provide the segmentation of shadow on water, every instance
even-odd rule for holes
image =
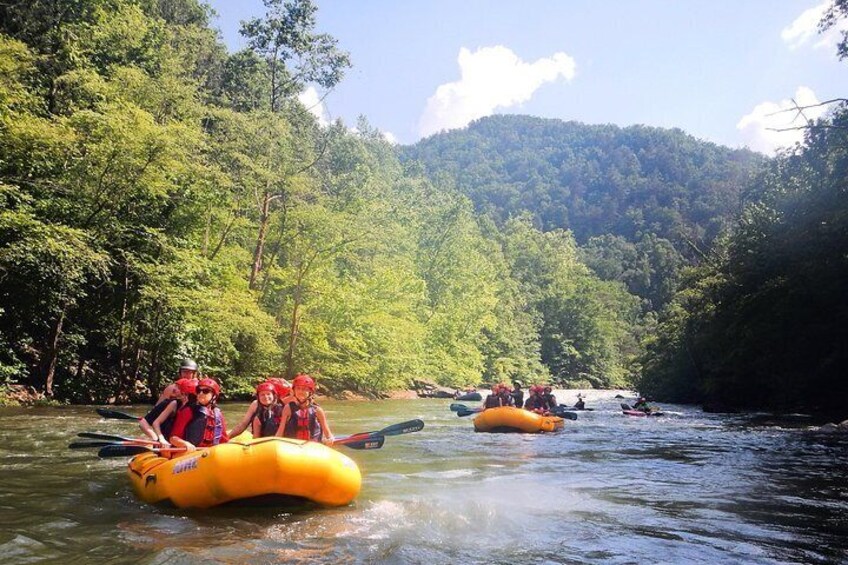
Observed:
[[[371,430],[412,418],[423,418],[427,427],[419,433],[389,438],[381,450],[346,453],[356,460],[363,474],[363,490],[353,504],[340,508],[321,508],[295,500],[229,505],[204,511],[145,505],[132,497],[125,474],[125,462],[65,448],[80,430],[133,435],[135,424],[102,420],[86,407],[54,409],[0,409],[0,554],[6,564],[51,561],[119,563],[273,563],[634,563],[638,562],[763,563],[834,563],[848,560],[848,487],[843,479],[848,443],[846,436],[810,432],[804,422],[708,414],[687,406],[662,406],[674,414],[655,419],[623,417],[613,392],[592,392],[586,402],[596,410],[582,413],[560,433],[543,435],[474,433],[471,418],[460,418],[448,410],[449,401],[326,402],[325,406],[337,435]],[[226,405],[225,413],[234,420],[246,406]],[[567,400],[577,394],[559,390],[558,396]]]

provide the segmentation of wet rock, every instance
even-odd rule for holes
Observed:
[[[434,382],[421,379],[417,379],[412,382],[413,388],[419,397],[424,398],[454,398],[454,389],[441,386]]]
[[[346,400],[365,401],[370,399],[363,395],[350,390],[344,390],[334,396],[341,400]]]
[[[398,400],[403,399],[414,399],[419,398],[418,393],[414,390],[399,390],[395,391],[391,391],[387,396],[388,399]]]

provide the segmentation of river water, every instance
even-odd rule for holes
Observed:
[[[0,409],[0,562],[5,563],[463,563],[848,563],[848,436],[811,431],[809,420],[705,414],[693,407],[663,405],[673,413],[661,418],[635,418],[622,415],[615,392],[592,391],[586,403],[596,411],[583,412],[560,433],[540,435],[474,433],[471,418],[460,418],[448,410],[449,400],[408,400],[373,402],[324,402],[335,434],[366,431],[413,418],[425,420],[426,428],[418,433],[388,438],[380,451],[344,451],[358,462],[363,476],[363,490],[352,505],[342,508],[223,507],[201,512],[155,507],[138,502],[130,492],[123,459],[98,459],[94,454],[65,447],[81,430],[133,435],[135,423],[100,419],[91,407]],[[223,406],[232,426],[246,407],[241,403]],[[559,399],[574,402],[574,391],[557,391]]]

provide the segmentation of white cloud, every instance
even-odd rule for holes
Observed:
[[[447,129],[463,127],[473,120],[491,114],[498,108],[505,108],[528,101],[543,84],[556,81],[561,77],[569,81],[575,76],[576,64],[573,58],[564,53],[559,52],[531,63],[524,62],[508,48],[503,46],[483,47],[473,53],[465,47],[461,48],[458,57],[461,77],[459,81],[440,85],[433,96],[429,98],[424,112],[419,122],[420,135],[425,136]]]
[[[329,123],[329,118],[320,95],[314,87],[310,86],[298,95],[298,100],[305,106],[307,110],[315,116],[321,126],[327,126]]]
[[[397,145],[398,144],[398,140],[396,136],[390,132],[386,131],[381,131],[381,133],[384,139],[389,143],[393,145]]]
[[[781,37],[790,49],[794,50],[814,40],[817,36],[819,40],[813,43],[813,48],[828,48],[835,52],[835,46],[841,38],[841,31],[848,31],[848,21],[843,18],[838,20],[835,25],[819,36],[818,25],[822,18],[833,3],[832,0],[826,0],[821,3],[804,11],[787,27],[782,30]]]
[[[813,120],[823,115],[827,110],[825,106],[804,109],[801,116],[795,106],[808,106],[818,104],[819,100],[811,89],[801,85],[796,91],[794,101],[786,99],[779,102],[766,101],[759,104],[748,114],[741,118],[736,127],[741,133],[745,144],[752,149],[768,154],[773,153],[780,147],[788,147],[803,140],[804,130],[800,129],[787,129],[806,125],[806,120]]]

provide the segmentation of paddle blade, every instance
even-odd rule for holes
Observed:
[[[368,434],[373,435],[391,436],[412,433],[420,431],[424,428],[424,423],[421,419],[416,419],[388,426],[377,432],[371,432]]]
[[[623,410],[633,410],[631,406],[629,404],[625,403],[621,403],[620,405]]]
[[[96,411],[99,415],[105,418],[112,419],[116,419],[133,420],[138,421],[140,417],[113,410],[102,408],[97,408]]]
[[[578,418],[577,413],[569,411],[561,410],[556,410],[551,413],[554,415],[561,418],[571,420],[577,420]]]
[[[98,456],[102,458],[117,457],[128,457],[137,455],[143,453],[155,451],[151,447],[139,445],[108,445],[98,450]]]
[[[457,416],[462,417],[468,416],[479,413],[481,411],[479,410],[459,410],[461,411],[457,411]]]
[[[68,445],[69,449],[78,449],[95,448],[113,445],[116,443],[110,441],[102,440],[103,441],[79,442],[73,442]]]
[[[368,450],[381,448],[384,444],[385,440],[385,436],[372,436],[363,440],[341,443],[346,447],[358,450]]]
[[[466,405],[459,403],[452,403],[450,406],[450,411],[456,412],[462,410],[469,410],[469,409]]]

